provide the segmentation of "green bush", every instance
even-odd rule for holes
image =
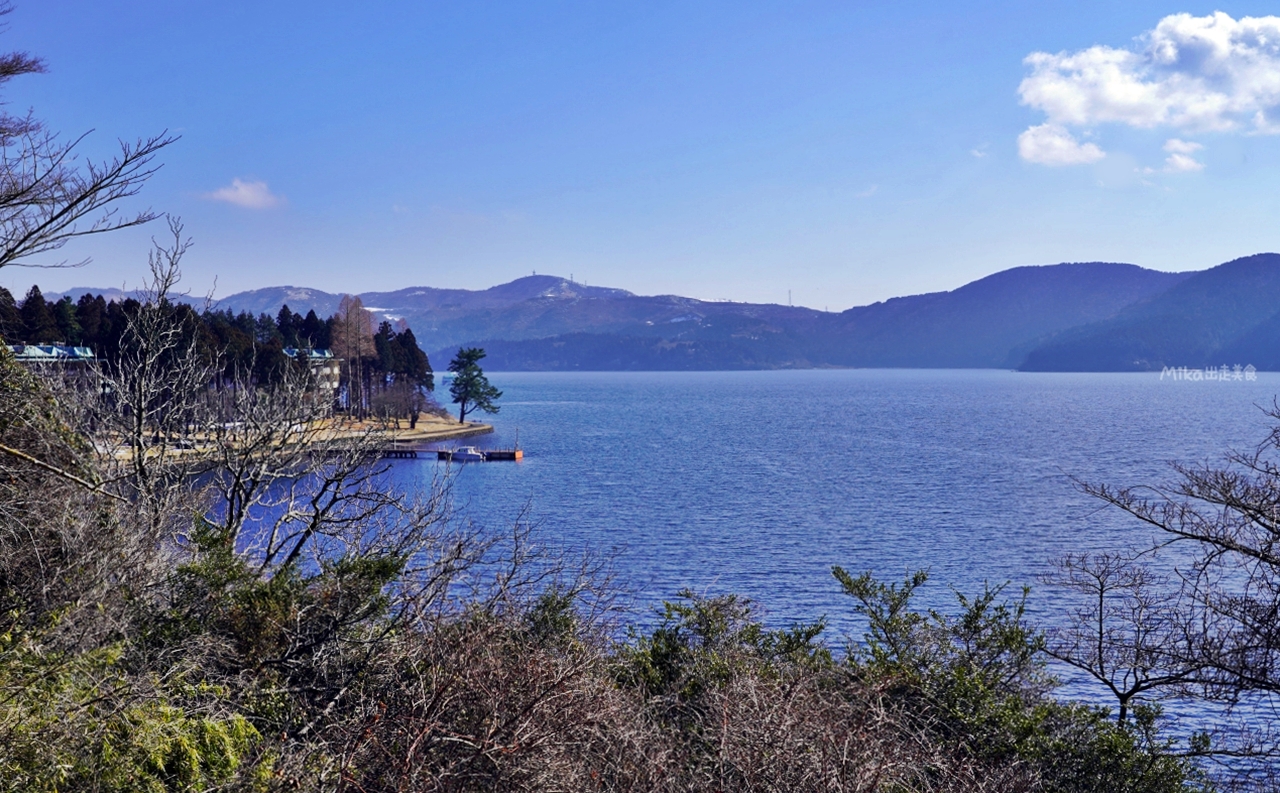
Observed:
[[[1046,791],[1161,793],[1206,789],[1207,783],[1191,762],[1171,752],[1174,742],[1160,735],[1158,709],[1140,708],[1133,719],[1120,724],[1103,708],[1056,700],[1050,695],[1057,682],[1045,671],[1044,637],[1026,622],[1027,589],[1012,603],[999,600],[1003,587],[988,587],[975,599],[957,593],[958,616],[911,609],[912,596],[928,577],[919,571],[900,584],[885,584],[864,573],[856,578],[837,566],[832,572],[869,626],[864,641],[849,653],[847,663],[864,682],[886,684],[916,717],[917,723],[985,763],[1027,765]]]
[[[244,715],[228,712],[222,701],[224,693],[216,688],[183,684],[177,676],[161,679],[151,675],[131,675],[123,662],[126,648],[120,644],[74,653],[47,652],[33,635],[12,631],[0,636],[0,788],[30,791],[203,791],[234,778],[244,764],[257,761],[256,752],[262,743],[260,735]]]

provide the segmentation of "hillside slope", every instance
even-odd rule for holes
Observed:
[[[1272,346],[1280,331],[1275,316],[1280,306],[1280,254],[1266,253],[1237,259],[1194,274],[1168,290],[1131,305],[1111,319],[1059,333],[1031,349],[1019,368],[1026,371],[1147,371],[1169,366],[1203,367],[1240,363],[1269,369],[1280,363]]]
[[[1011,368],[1021,361],[1022,348],[1047,334],[1112,317],[1127,306],[1166,291],[1188,277],[1186,273],[1165,273],[1123,263],[1071,263],[1057,265],[1020,267],[1000,272],[948,292],[895,299],[843,312],[841,326],[833,337],[840,344],[825,357],[831,363],[856,366],[986,368]]]

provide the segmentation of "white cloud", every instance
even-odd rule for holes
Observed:
[[[1166,159],[1166,164],[1165,171],[1172,173],[1192,172],[1204,169],[1204,164],[1186,155],[1174,153]]]
[[[1134,50],[1098,45],[1073,53],[1032,53],[1023,61],[1032,71],[1019,86],[1021,103],[1045,112],[1047,124],[1061,129],[1086,128],[1112,123],[1147,129],[1163,127],[1192,132],[1242,132],[1252,134],[1280,134],[1280,124],[1269,120],[1280,115],[1280,17],[1244,17],[1238,20],[1220,11],[1200,18],[1184,13],[1163,17],[1154,29],[1141,36]],[[1187,152],[1172,152],[1169,161],[1196,162]]]
[[[1272,122],[1263,111],[1258,111],[1254,116],[1253,120],[1255,133],[1265,135],[1276,134],[1280,134],[1280,123]]]
[[[1181,173],[1199,171],[1204,168],[1204,164],[1193,157],[1194,153],[1203,149],[1203,145],[1198,143],[1185,141],[1176,138],[1172,138],[1167,141],[1163,148],[1170,156],[1166,158],[1164,171],[1172,173]]]
[[[1026,161],[1053,166],[1083,164],[1095,162],[1105,157],[1105,153],[1094,143],[1081,143],[1064,127],[1053,124],[1036,125],[1023,132],[1018,139],[1019,155]]]
[[[1185,141],[1175,138],[1171,138],[1165,144],[1163,148],[1165,152],[1187,155],[1191,155],[1204,148],[1202,144]]]
[[[283,198],[272,193],[265,181],[245,181],[235,177],[231,184],[209,193],[203,194],[206,199],[226,202],[242,207],[252,209],[266,209],[278,206],[284,202]]]
[[[868,198],[874,195],[878,190],[878,184],[874,184],[866,189],[855,194],[856,197],[861,198]]]

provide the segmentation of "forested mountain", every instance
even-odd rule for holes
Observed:
[[[1161,293],[1185,279],[1188,274],[1159,272],[1127,264],[1101,263],[1077,263],[1035,267],[1020,267],[1000,272],[951,291],[890,300],[844,312],[840,328],[830,335],[834,342],[830,362],[844,365],[898,367],[1005,368],[1017,366],[1028,343],[1049,333],[1109,318],[1130,304]]]
[[[1166,291],[1129,306],[1110,319],[1057,334],[1030,350],[1020,368],[1030,371],[1145,371],[1170,366],[1200,367],[1227,364],[1253,365],[1260,369],[1280,369],[1280,316],[1280,254],[1267,253],[1237,259],[1192,275]]]
[[[953,291],[898,298],[836,314],[787,307],[693,301],[682,298],[630,298],[605,308],[615,328],[523,337],[496,331],[467,339],[486,347],[493,368],[517,370],[674,370],[784,368],[820,366],[895,367],[1015,367],[1034,343],[1047,334],[1111,317],[1125,307],[1166,290],[1188,277],[1124,264],[1086,263],[1017,268],[992,275]],[[642,314],[627,309],[666,309],[661,319],[640,321]],[[587,308],[579,306],[571,311],[581,316]]]
[[[481,291],[413,287],[391,292],[366,292],[359,295],[364,305],[377,316],[393,321],[404,320],[416,333],[421,344],[432,349],[455,347],[480,339],[526,340],[580,333],[617,335],[672,336],[717,317],[732,317],[734,322],[753,324],[782,321],[786,325],[801,325],[820,316],[823,312],[786,306],[709,302],[674,296],[638,296],[624,290],[589,286],[554,276],[528,276]],[[296,287],[281,287],[236,294],[219,301],[219,305],[237,311],[274,314],[285,302],[298,312],[313,308],[323,317],[337,306],[340,296]]]
[[[554,276],[529,276],[481,291],[419,287],[358,295],[380,320],[406,324],[435,359],[447,359],[461,345],[480,345],[489,351],[489,368],[497,370],[667,370],[797,368],[817,366],[994,368],[1118,371],[1240,363],[1280,370],[1280,254],[1259,254],[1196,273],[1166,273],[1118,263],[1078,263],[1012,268],[949,291],[897,298],[836,313],[780,305],[706,301],[676,296],[642,296],[618,289],[587,286]],[[221,311],[275,316],[283,305],[326,318],[336,312],[341,296],[303,287],[274,287],[231,295],[216,304]]]

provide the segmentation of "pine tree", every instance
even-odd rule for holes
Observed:
[[[329,328],[328,324],[317,316],[314,310],[309,310],[306,316],[301,321],[298,331],[299,341],[314,349],[329,349],[331,345]]]
[[[12,294],[6,289],[0,286],[0,339],[5,343],[17,342],[22,333],[23,324],[21,315]]]
[[[300,343],[299,331],[302,318],[291,311],[287,304],[283,304],[277,316],[276,323],[280,336],[285,347],[295,347],[304,346]]]
[[[33,285],[24,299],[21,308],[21,315],[23,326],[21,341],[30,344],[50,343],[61,340],[55,316],[38,286]]]
[[[492,402],[502,396],[502,392],[490,384],[477,362],[487,356],[482,348],[461,348],[449,365],[449,371],[455,374],[450,386],[450,392],[454,403],[459,405],[459,422],[465,424],[465,414],[477,410],[493,414],[498,412],[499,407]]]
[[[60,339],[66,344],[79,347],[83,342],[83,332],[76,315],[76,306],[68,295],[54,304],[52,311],[57,326]]]
[[[397,336],[403,358],[405,373],[411,383],[430,391],[434,390],[434,376],[427,354],[421,350],[411,329],[407,328]]]
[[[94,296],[85,293],[76,304],[76,322],[80,326],[82,337],[82,343],[96,350],[101,345],[103,336],[109,332],[110,325],[107,316],[107,305],[102,295]]]

